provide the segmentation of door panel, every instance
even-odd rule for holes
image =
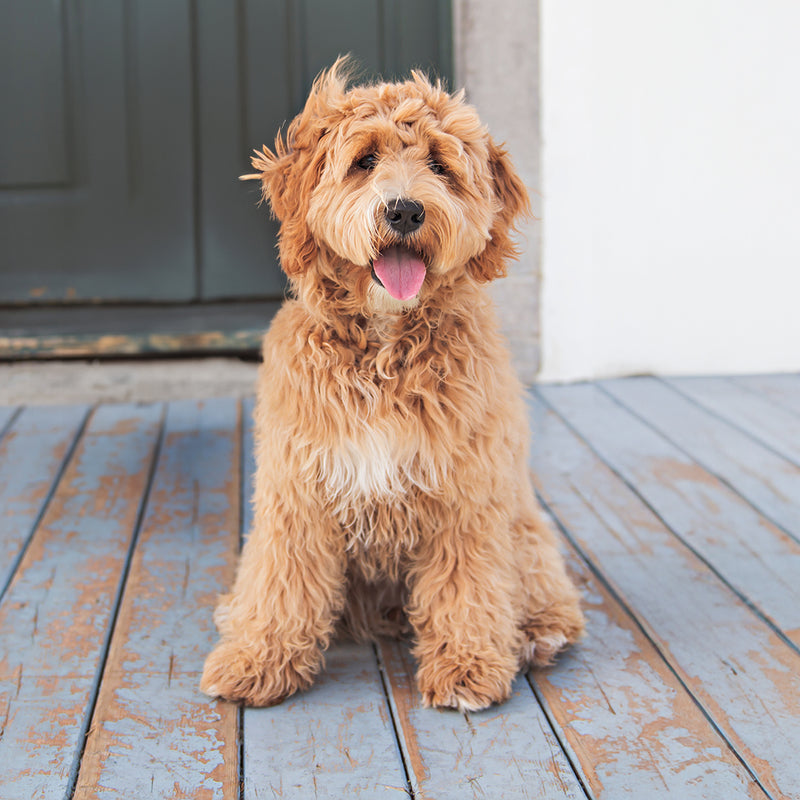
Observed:
[[[47,41],[59,57],[46,57],[39,66],[42,73],[34,81],[28,68],[6,74],[6,91],[18,106],[47,107],[53,86],[63,86],[69,104],[61,126],[40,119],[31,133],[11,114],[2,114],[2,142],[16,142],[24,138],[41,139],[32,148],[45,151],[58,134],[53,153],[63,153],[47,186],[41,184],[47,176],[34,152],[21,152],[19,146],[2,159],[14,162],[12,178],[0,188],[0,240],[2,244],[0,292],[3,302],[28,302],[185,299],[194,292],[192,133],[191,128],[191,71],[188,2],[127,2],[55,3],[44,0],[31,0],[3,10],[3,19],[23,20],[30,14],[49,21]],[[32,22],[18,29],[20,53],[11,56],[22,66],[39,60],[38,26]]]
[[[240,182],[237,176],[253,172],[249,162],[253,150],[265,143],[271,145],[277,130],[293,112],[293,102],[286,85],[287,41],[287,4],[254,0],[236,3],[199,0],[197,24],[197,74],[199,103],[198,131],[200,190],[198,200],[198,294],[203,300],[249,297],[274,297],[283,294],[283,281],[277,262],[275,245],[278,227],[264,206],[259,207],[260,185],[254,181]]]
[[[8,23],[0,26],[0,109],[0,187],[7,188],[24,185],[35,186],[56,186],[67,182],[67,131],[63,73],[65,53],[63,31],[64,18],[61,7],[46,0],[31,0],[12,9],[13,0],[2,0],[0,15]],[[30,44],[37,41],[36,58],[29,58]]]
[[[322,0],[305,0],[299,4],[298,20],[300,27],[300,37],[298,53],[302,60],[303,72],[303,83],[307,84],[318,71],[334,62],[339,54],[352,53],[357,54],[359,61],[368,70],[378,73],[383,65],[381,56],[382,24],[382,11],[385,3],[376,3],[369,0],[350,0],[347,15],[342,15],[340,5]]]

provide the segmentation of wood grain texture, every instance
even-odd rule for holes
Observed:
[[[13,406],[0,406],[0,440],[5,435],[7,427],[9,426],[15,417],[21,410],[20,408]]]
[[[0,608],[0,719],[4,719],[0,750],[0,780],[4,800],[65,797],[76,772],[89,711],[95,695],[98,671],[105,653],[106,637],[118,600],[121,581],[150,474],[150,468],[160,424],[161,410],[159,406],[101,406],[91,417],[75,453],[29,545]]]
[[[696,704],[647,637],[571,547],[565,547],[569,572],[581,588],[587,621],[587,637],[560,656],[555,666],[530,672],[530,678],[560,731],[560,736],[594,798],[680,798],[684,800],[699,800],[767,797]]]
[[[550,508],[572,534],[576,543],[627,608],[768,793],[780,797],[800,798],[800,762],[796,757],[796,743],[800,741],[800,656],[770,629],[689,550],[680,543],[649,508],[536,395],[529,401],[536,438],[534,461],[538,488]]]
[[[800,543],[761,516],[732,490],[700,467],[684,453],[627,411],[595,385],[580,384],[572,386],[542,388],[541,393],[592,446],[602,459],[630,484],[667,526],[710,565],[743,597],[753,604],[800,649]]]
[[[0,558],[0,592],[7,585],[20,555],[49,499],[53,484],[57,480],[89,410],[87,406],[31,407],[23,409],[0,441]],[[0,418],[0,430],[4,426]]]
[[[797,415],[800,415],[800,374],[782,374],[780,375],[762,375],[742,376],[731,379],[733,383],[786,409]]]
[[[669,384],[691,399],[770,447],[776,452],[800,466],[800,416],[733,381],[725,378],[698,378],[668,379]]]
[[[540,495],[566,535],[568,565],[583,590],[589,633],[550,668],[518,677],[510,702],[479,714],[422,709],[408,645],[385,640],[376,648],[337,641],[327,653],[327,666],[312,689],[272,709],[241,709],[203,697],[196,688],[202,663],[215,638],[211,617],[216,595],[230,584],[241,533],[250,529],[253,468],[252,399],[144,405],[12,409],[0,407],[0,548],[16,540],[16,561],[0,554],[0,570],[12,577],[0,605],[0,798],[65,798],[374,798],[642,798],[800,800],[800,653],[776,631],[794,610],[775,611],[796,586],[794,495],[798,471],[739,410],[730,419],[659,379],[636,379],[541,390],[529,403],[535,435],[532,460]],[[754,398],[793,418],[794,380],[779,376],[708,381],[715,393],[728,384],[746,409]]]
[[[216,598],[232,580],[239,538],[239,409],[234,399],[169,403],[162,446],[144,519],[135,549],[74,798],[129,797],[190,798],[198,800],[234,799],[238,794],[237,715],[235,706],[210,700],[197,689],[204,659],[216,637],[211,617]]]
[[[503,704],[480,712],[461,713],[454,710],[427,709],[422,707],[421,697],[414,680],[415,664],[407,646],[400,642],[386,641],[381,643],[380,650],[387,675],[399,735],[415,798],[430,800],[445,798],[502,798],[506,800],[528,799],[581,798],[586,796],[530,687],[523,676],[518,676],[513,685],[511,698]]]
[[[721,479],[754,506],[763,515],[800,541],[800,468],[738,429],[697,405],[662,381],[652,378],[637,378],[603,382],[599,386],[665,436],[705,469]]]
[[[176,334],[143,332],[139,334],[69,335],[20,335],[0,336],[0,357],[11,359],[47,358],[102,357],[143,354],[184,353],[258,352],[263,336],[263,329],[232,331],[209,331]]]
[[[407,781],[394,733],[389,709],[372,646],[336,642],[326,655],[326,666],[311,688],[290,698],[278,706],[262,709],[247,709],[245,713],[245,800],[278,797],[287,800],[362,798],[368,800],[383,798],[397,800],[406,794]]]

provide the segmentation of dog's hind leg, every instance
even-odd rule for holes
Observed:
[[[410,633],[410,627],[404,609],[407,593],[403,584],[385,579],[368,582],[354,570],[349,577],[346,602],[337,634],[341,634],[356,641],[374,640],[380,637],[400,638]]]
[[[534,498],[532,490],[527,491],[525,486],[522,513],[512,525],[520,573],[522,608],[522,630],[526,638],[520,656],[521,665],[549,665],[560,650],[579,639],[584,630],[585,620],[580,608],[580,597],[578,591],[566,572],[564,561],[557,547],[555,536],[543,518]]]

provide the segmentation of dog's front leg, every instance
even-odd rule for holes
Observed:
[[[274,705],[294,692],[309,687],[323,663],[322,652],[328,644],[343,605],[345,561],[340,534],[320,504],[306,492],[284,485],[280,491],[259,492],[257,480],[255,524],[241,555],[233,592],[221,598],[215,617],[222,639],[206,660],[200,687],[205,693],[254,706]]]
[[[415,656],[418,660],[417,682],[426,705],[478,710],[508,698],[519,661],[520,634],[514,615],[512,597],[515,587],[510,577],[513,573],[507,526],[500,513],[488,508],[468,519],[470,503],[458,510],[442,509],[440,517],[457,517],[444,529],[432,533],[418,546],[409,576],[411,585],[409,617],[416,634]]]

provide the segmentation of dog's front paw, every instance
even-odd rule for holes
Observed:
[[[503,659],[498,654],[490,652],[483,656],[473,655],[460,657],[446,654],[422,663],[417,673],[417,680],[425,706],[457,708],[462,711],[475,711],[487,708],[494,703],[502,703],[510,696],[512,680],[516,671],[516,665],[511,658]]]
[[[206,659],[199,689],[207,695],[259,707],[278,704],[295,692],[309,687],[321,661],[320,653],[306,654],[306,658],[276,658],[274,653],[268,653],[266,648],[259,649],[229,640],[222,640]]]

